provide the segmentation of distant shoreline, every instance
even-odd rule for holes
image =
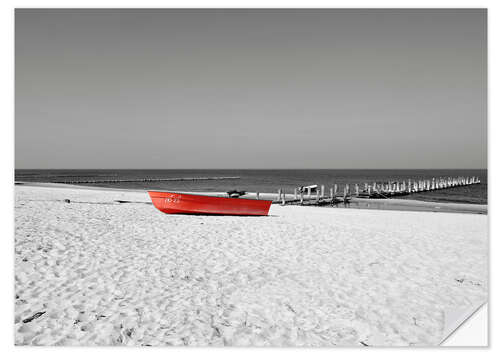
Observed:
[[[361,170],[330,169],[312,170],[307,169],[295,170],[177,170],[160,169],[148,170],[119,170],[107,169],[85,170],[37,170],[15,170],[14,181],[41,183],[59,183],[83,186],[138,190],[176,191],[181,192],[226,192],[232,190],[275,194],[279,191],[292,194],[297,187],[313,185],[324,186],[326,195],[333,188],[338,187],[337,195],[342,196],[342,191],[349,186],[351,195],[358,187],[361,192],[366,193],[370,185],[373,193],[374,185],[383,186],[396,182],[408,184],[410,182],[440,180],[462,177],[478,177],[481,184],[452,187],[445,190],[422,190],[398,198],[429,202],[488,205],[487,189],[488,179],[486,170],[440,170],[434,169],[396,170]],[[217,178],[208,180],[202,178]]]
[[[484,204],[460,203],[437,202],[420,200],[388,198],[389,199],[377,199],[357,198],[353,197],[347,205],[341,203],[334,206],[322,206],[328,208],[340,207],[340,208],[363,209],[385,210],[408,211],[417,211],[440,212],[455,213],[484,214],[488,214],[488,205]],[[86,190],[109,191],[140,192],[144,192],[149,190],[143,189],[111,188],[107,187],[87,186],[71,184],[35,182],[15,181],[15,185],[31,186],[53,188],[69,188]],[[225,195],[225,192],[203,192],[181,191],[176,192],[190,193],[204,195]],[[259,193],[260,199],[276,199],[276,193]],[[255,198],[255,193],[249,192],[243,197],[248,198]]]

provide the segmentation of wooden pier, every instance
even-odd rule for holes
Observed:
[[[363,185],[357,184],[352,185],[346,184],[341,187],[337,184],[332,185],[326,193],[324,185],[318,186],[313,192],[310,187],[305,190],[294,189],[294,193],[286,193],[284,189],[279,189],[275,199],[273,199],[273,203],[286,204],[313,205],[334,205],[340,203],[347,203],[353,198],[387,199],[393,197],[409,195],[415,193],[435,191],[458,187],[480,184],[480,177],[461,177],[443,177],[428,179],[410,179],[403,181],[396,181],[365,183]],[[257,192],[257,200],[259,195]]]

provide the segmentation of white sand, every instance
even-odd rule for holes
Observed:
[[[16,186],[15,299],[15,344],[58,345],[249,345],[298,346],[367,345],[433,345],[441,342],[446,318],[445,311],[465,309],[487,299],[487,216],[470,214],[336,209],[292,206],[272,206],[269,217],[187,216],[162,214],[152,206],[146,193],[59,188]],[[138,203],[115,203],[114,200],[130,200]]]

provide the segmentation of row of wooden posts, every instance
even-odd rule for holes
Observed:
[[[90,180],[74,180],[58,181],[54,181],[54,183],[72,184],[91,183],[108,183],[131,182],[149,182],[172,181],[187,181],[210,180],[229,180],[240,179],[240,176],[233,176],[229,177],[196,177],[174,178],[148,178],[126,179],[112,179]]]
[[[275,202],[286,203],[298,203],[302,204],[306,201],[327,202],[335,203],[340,202],[348,202],[352,197],[367,198],[387,198],[397,196],[408,195],[414,193],[432,191],[476,184],[480,183],[479,177],[441,177],[440,178],[408,180],[404,181],[374,182],[372,184],[366,183],[363,185],[355,184],[352,186],[348,184],[343,185],[343,190],[339,193],[339,185],[335,184],[330,189],[329,195],[325,195],[325,186],[316,187],[314,195],[312,187],[307,187],[305,193],[304,190],[294,189],[293,199],[287,199],[285,189],[279,189]],[[260,197],[257,192],[257,199]],[[350,191],[353,186],[354,190]]]

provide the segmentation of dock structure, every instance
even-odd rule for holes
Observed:
[[[393,197],[404,196],[416,193],[433,191],[447,189],[457,187],[473,185],[482,183],[478,176],[467,177],[461,176],[459,177],[442,177],[426,179],[409,179],[401,181],[397,180],[359,184],[354,184],[354,189],[352,193],[349,183],[340,188],[340,193],[338,184],[333,184],[329,189],[329,194],[325,194],[325,185],[320,186],[314,185],[318,187],[313,194],[309,185],[306,191],[295,189],[293,193],[287,196],[284,189],[279,189],[277,197],[272,203],[289,204],[312,205],[334,205],[340,203],[348,203],[353,198],[387,199]]]

